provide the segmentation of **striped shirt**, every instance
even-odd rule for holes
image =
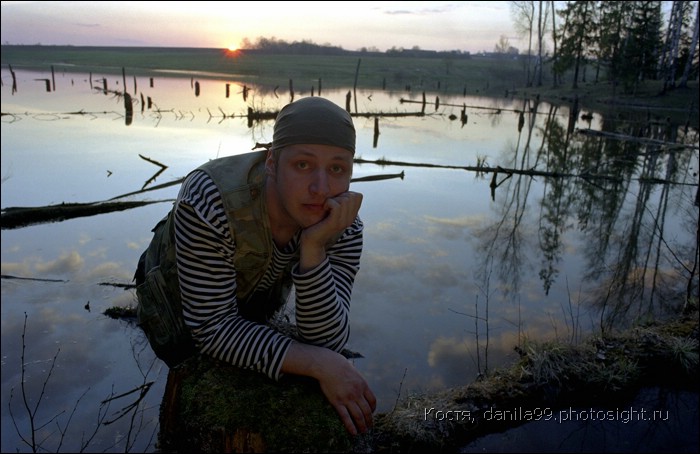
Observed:
[[[231,235],[220,193],[212,180],[203,172],[198,171],[191,174],[184,182],[176,203],[175,216],[175,232],[178,270],[184,318],[200,351],[225,362],[244,368],[259,371],[276,380],[281,376],[280,369],[292,339],[267,326],[245,319],[240,315],[236,294],[236,273],[233,260],[236,247]],[[328,249],[326,259],[315,268],[303,274],[299,273],[297,262],[292,269],[295,300],[294,307],[297,332],[301,341],[340,352],[344,348],[349,336],[349,311],[352,288],[359,266],[363,242],[363,224],[358,216],[337,242]],[[285,248],[279,249],[273,244],[273,257],[270,265],[257,289],[267,290],[294,257],[299,245],[299,232]]]

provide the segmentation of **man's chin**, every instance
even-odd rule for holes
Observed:
[[[322,221],[326,217],[326,213],[312,215],[308,214],[302,217],[300,224],[303,229],[310,227]]]

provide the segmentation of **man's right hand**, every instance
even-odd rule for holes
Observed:
[[[287,373],[312,377],[318,380],[321,389],[327,399],[335,409],[348,432],[353,435],[366,432],[373,424],[373,413],[376,409],[376,397],[363,377],[351,363],[340,354],[326,348],[295,342],[290,346],[282,366],[282,372]]]

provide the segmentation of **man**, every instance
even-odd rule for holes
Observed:
[[[309,97],[289,104],[280,111],[274,126],[273,141],[269,150],[213,160],[192,172],[185,180],[173,209],[142,258],[139,286],[139,319],[153,346],[156,335],[148,329],[150,318],[163,316],[160,308],[147,315],[147,301],[161,294],[176,318],[181,311],[195,350],[239,367],[255,370],[277,380],[283,373],[314,377],[350,434],[362,433],[371,427],[376,398],[363,377],[341,353],[349,337],[349,310],[351,294],[361,255],[363,226],[358,214],[363,195],[349,190],[355,147],[355,131],[350,114],[325,98]],[[286,300],[292,283],[294,287],[295,319],[298,339],[292,339],[265,324]],[[166,361],[171,367],[178,360]]]

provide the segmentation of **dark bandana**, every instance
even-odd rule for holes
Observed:
[[[351,116],[348,112],[332,102],[326,99],[318,97],[307,97],[286,105],[277,116],[274,128],[272,149],[279,149],[289,145],[298,144],[320,144],[341,147],[355,153],[356,134]]]

